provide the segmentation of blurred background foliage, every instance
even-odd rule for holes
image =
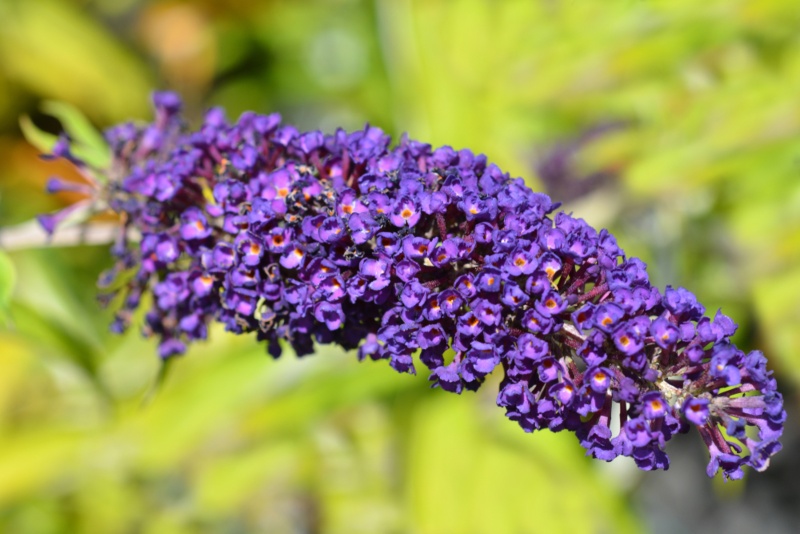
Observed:
[[[623,460],[607,464],[586,459],[572,435],[524,434],[495,407],[492,385],[461,398],[428,389],[425,377],[399,376],[382,363],[357,364],[353,355],[325,348],[309,359],[271,361],[253,340],[213,332],[213,340],[174,362],[161,387],[154,344],[133,332],[119,338],[106,333],[110,315],[95,303],[95,277],[109,262],[106,247],[43,248],[34,246],[0,253],[0,531],[12,533],[324,533],[743,532],[791,532],[800,519],[796,484],[796,389],[800,376],[800,13],[795,0],[615,0],[603,2],[546,0],[229,0],[0,0],[0,226],[13,225],[76,200],[70,194],[44,195],[48,175],[76,176],[65,163],[41,161],[20,134],[20,116],[52,134],[61,130],[53,100],[72,104],[101,129],[128,118],[148,119],[150,90],[167,87],[181,92],[195,124],[209,105],[224,105],[232,119],[244,110],[276,111],[303,128],[358,128],[367,122],[438,145],[473,148],[553,197],[597,227],[609,227],[629,253],[647,260],[655,283],[687,286],[713,313],[720,306],[741,324],[737,341],[743,349],[763,348],[780,378],[790,418],[785,446],[769,471],[726,486],[704,478],[705,450],[697,436],[679,438],[670,449],[674,467],[666,473],[641,474]]]

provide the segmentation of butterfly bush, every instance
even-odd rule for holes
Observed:
[[[559,205],[469,150],[438,148],[403,137],[396,145],[377,127],[327,135],[282,124],[279,116],[245,113],[232,125],[220,109],[210,109],[198,130],[189,130],[181,118],[181,101],[174,93],[156,93],[154,123],[147,125],[122,124],[105,132],[114,158],[105,183],[79,187],[54,180],[49,190],[81,190],[121,215],[122,229],[112,251],[117,263],[99,280],[107,298],[122,302],[111,329],[125,331],[146,294],[151,305],[145,316],[144,334],[158,337],[161,358],[183,354],[189,343],[207,338],[209,323],[218,322],[234,334],[253,332],[274,358],[288,345],[297,356],[313,353],[317,344],[334,344],[357,351],[358,359],[386,360],[397,372],[414,374],[420,365],[428,368],[432,385],[452,393],[478,389],[492,372],[503,373],[496,404],[527,433],[542,429],[573,431],[589,456],[608,461],[627,455],[643,470],[668,469],[665,442],[694,426],[711,454],[706,474],[741,479],[744,465],[762,472],[778,449],[785,416],[781,395],[760,351],[746,354],[729,341],[738,326],[719,311],[710,319],[691,291],[667,286],[663,293],[651,285],[643,261],[626,256],[608,230],[597,231],[583,220],[557,209]],[[62,138],[52,153],[86,168]],[[49,232],[74,208],[40,218]]]

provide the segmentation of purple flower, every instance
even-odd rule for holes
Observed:
[[[356,245],[360,245],[368,242],[375,235],[376,231],[380,228],[376,221],[368,214],[364,213],[355,213],[349,217],[348,222],[351,233],[351,238]]]
[[[462,210],[468,221],[479,220],[477,221],[495,219],[497,211],[496,201],[493,199],[482,199],[473,193],[468,193],[457,205],[460,210]]]
[[[208,226],[207,221],[201,210],[195,207],[189,207],[181,216],[181,220],[182,224],[180,230],[180,234],[183,239],[188,240],[204,239],[211,234],[211,230]]]
[[[427,256],[428,252],[432,245],[431,241],[423,237],[418,237],[409,235],[402,239],[402,249],[403,253],[407,259],[421,260]]]
[[[585,373],[584,378],[591,390],[597,393],[605,394],[610,386],[611,382],[610,378],[611,374],[609,370],[601,367],[595,368],[589,370]]]
[[[475,283],[480,291],[491,293],[499,292],[501,287],[501,273],[498,269],[490,268],[486,268],[476,278]]]
[[[239,258],[243,264],[249,267],[255,267],[259,264],[263,255],[263,247],[258,241],[242,233],[237,239],[236,244],[237,244],[236,248],[239,253]]]
[[[502,303],[506,305],[510,309],[515,309],[528,303],[529,297],[517,284],[510,282],[505,282],[503,289],[503,295],[501,299]]]
[[[462,305],[463,301],[462,297],[455,291],[451,289],[446,289],[439,294],[438,302],[444,313],[445,314],[450,317],[454,316],[458,311]]]
[[[398,227],[402,227],[406,226],[410,227],[414,227],[420,219],[421,214],[415,202],[409,196],[404,196],[397,200],[390,215],[390,219],[393,224]]]
[[[594,315],[595,307],[593,304],[589,303],[574,311],[571,316],[573,323],[579,330],[587,330],[591,328],[592,324],[591,322]]]
[[[417,281],[413,280],[411,283],[406,284],[400,295],[400,301],[408,308],[412,308],[424,301],[429,291]]]
[[[481,332],[482,328],[481,320],[476,315],[476,314],[470,311],[460,317],[457,323],[457,332],[463,335],[473,337],[471,336],[476,336]]]
[[[388,259],[379,257],[378,259],[365,258],[361,262],[359,270],[360,274],[368,279],[372,279],[369,283],[369,288],[373,290],[380,290],[388,286],[391,281],[388,271],[390,264]]]
[[[422,328],[419,332],[417,340],[420,348],[427,349],[435,347],[442,347],[448,342],[447,335],[441,325],[437,324],[431,324]]]
[[[533,273],[538,265],[538,262],[533,254],[523,249],[516,249],[506,260],[505,267],[505,271],[514,276],[529,275]]]
[[[475,304],[474,302],[473,310],[476,318],[487,326],[493,326],[498,325],[502,318],[502,309],[500,305],[491,303],[490,301],[481,299]]]
[[[479,389],[490,372],[504,373],[496,403],[524,430],[572,430],[589,455],[604,460],[629,455],[642,470],[667,468],[666,441],[695,427],[709,451],[708,474],[741,479],[744,466],[763,471],[778,450],[787,412],[762,353],[744,353],[731,342],[736,323],[718,311],[712,321],[691,291],[667,286],[663,294],[650,284],[644,262],[626,256],[611,234],[557,209],[559,205],[468,150],[437,148],[404,138],[395,147],[380,129],[370,126],[355,132],[301,132],[276,117],[244,113],[236,123],[229,123],[220,109],[211,110],[193,132],[180,117],[181,101],[174,93],[157,93],[153,125],[120,125],[106,133],[114,157],[108,183],[74,188],[90,198],[39,220],[49,233],[75,209],[98,201],[125,215],[126,226],[113,250],[117,265],[100,280],[108,288],[119,276],[120,306],[111,328],[124,331],[141,302],[152,302],[145,316],[145,333],[160,338],[158,352],[163,359],[184,353],[191,341],[205,338],[213,321],[235,334],[254,332],[274,358],[288,345],[299,355],[312,353],[317,345],[330,343],[357,350],[359,359],[387,360],[398,372],[414,373],[417,356],[429,370],[432,384],[452,393]],[[62,136],[52,154],[86,168]],[[49,182],[51,192],[68,188],[57,180]],[[143,237],[137,242],[127,238],[135,232]]]
[[[665,349],[671,349],[679,339],[679,330],[662,315],[651,324],[650,332],[654,339],[656,344]]]
[[[534,306],[535,310],[544,317],[551,317],[559,314],[566,309],[567,304],[556,291],[548,291],[542,296],[541,300],[537,300]]]
[[[305,251],[299,246],[294,246],[292,247],[287,247],[281,255],[279,261],[280,265],[287,269],[296,269],[301,266],[306,256]]]
[[[700,426],[706,424],[710,415],[709,408],[709,402],[707,399],[691,398],[684,403],[683,412],[687,420],[696,425]]]
[[[458,291],[461,296],[466,299],[470,299],[476,295],[477,291],[472,274],[465,274],[460,276],[455,280],[454,285],[455,290]]]
[[[597,328],[606,333],[611,333],[615,328],[624,315],[623,311],[618,305],[607,303],[597,307],[594,312],[594,324]]]
[[[651,391],[642,396],[641,398],[643,406],[643,412],[646,419],[650,420],[664,417],[667,412],[667,404],[660,393],[656,391]]]
[[[340,305],[328,302],[321,302],[315,307],[314,314],[316,320],[323,323],[331,330],[338,330],[343,323],[345,318]]]
[[[628,355],[634,355],[643,349],[644,345],[640,335],[638,333],[630,324],[624,324],[613,333],[612,338],[614,343],[621,353]]]
[[[427,321],[439,321],[445,313],[442,307],[442,303],[441,294],[432,294],[427,300],[424,305],[423,316]]]

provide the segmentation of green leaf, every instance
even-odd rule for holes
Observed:
[[[790,269],[784,272],[775,273],[768,277],[764,277],[754,284],[752,297],[755,305],[755,310],[765,335],[765,340],[770,350],[768,354],[776,356],[775,362],[781,373],[793,380],[796,384],[800,384],[800,357],[797,349],[800,345],[800,332],[796,327],[800,318],[800,309],[797,305],[796,295],[800,292],[800,269]]]
[[[46,101],[40,106],[44,112],[55,117],[61,122],[62,126],[76,145],[75,153],[94,167],[105,168],[110,164],[110,151],[102,135],[83,114],[78,108],[66,102]]]
[[[21,130],[25,139],[42,153],[50,153],[53,147],[59,138],[54,135],[39,129],[27,115],[23,115],[19,120]]]
[[[56,0],[40,0],[33,2],[22,0],[3,0],[0,4],[0,62],[3,66],[3,77],[12,80],[23,90],[50,98],[72,102],[102,124],[111,123],[130,117],[148,117],[147,95],[154,85],[153,76],[141,59],[94,14],[79,3]]]
[[[142,404],[144,406],[150,403],[153,399],[162,389],[169,375],[173,358],[170,358],[165,360],[161,359],[158,371],[152,385],[145,395]]]
[[[4,323],[7,322],[7,312],[16,279],[16,273],[13,265],[6,253],[0,250],[0,322]]]

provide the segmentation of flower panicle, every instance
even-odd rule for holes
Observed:
[[[189,343],[206,338],[209,323],[218,322],[235,334],[254,332],[274,358],[288,344],[299,357],[314,352],[314,345],[332,343],[357,351],[359,359],[387,360],[396,371],[414,374],[420,364],[428,368],[432,385],[453,393],[478,389],[493,370],[504,373],[496,403],[527,432],[543,429],[573,431],[590,456],[606,461],[628,455],[643,470],[666,469],[670,464],[663,445],[675,435],[696,426],[710,454],[708,476],[721,470],[725,478],[741,479],[744,465],[762,471],[777,451],[785,417],[781,394],[761,352],[744,353],[729,341],[737,325],[719,311],[712,320],[688,289],[667,287],[663,293],[650,284],[644,262],[626,256],[608,230],[595,230],[583,220],[557,210],[558,204],[469,150],[438,148],[403,137],[394,147],[386,133],[370,125],[356,132],[301,132],[272,115],[245,114],[230,124],[221,109],[210,109],[198,130],[189,130],[180,118],[181,101],[173,92],[155,94],[155,121],[149,125],[122,124],[105,133],[114,156],[103,200],[124,217],[123,231],[112,249],[116,265],[101,276],[101,285],[124,297],[111,329],[125,331],[144,294],[153,295],[143,332],[158,337],[162,359],[183,353]],[[136,229],[142,240],[129,243],[127,230]]]

